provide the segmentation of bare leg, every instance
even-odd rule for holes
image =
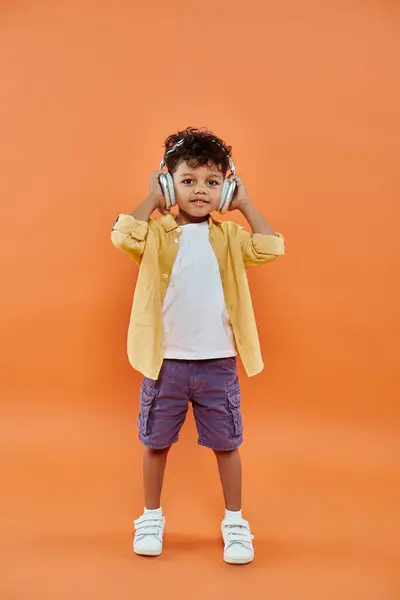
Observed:
[[[143,479],[144,485],[145,507],[150,510],[158,509],[161,504],[161,495],[168,453],[170,449],[155,450],[146,447],[143,462]]]
[[[222,452],[214,451],[217,459],[220,477],[222,485],[226,509],[232,511],[239,511],[242,507],[242,471],[240,455],[238,449],[235,450]]]

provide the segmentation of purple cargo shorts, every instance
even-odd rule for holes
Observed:
[[[228,451],[236,449],[242,442],[243,425],[240,407],[241,397],[237,373],[236,356],[231,358],[200,360],[185,360],[165,359],[157,381],[144,377],[140,392],[140,411],[138,420],[139,438],[144,445],[154,449],[166,449],[178,440],[180,430],[184,424],[190,401],[192,405],[198,433],[198,443],[216,451]]]

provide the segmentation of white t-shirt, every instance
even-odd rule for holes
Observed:
[[[194,360],[231,357],[237,354],[230,321],[225,302],[223,288],[217,259],[209,240],[209,223],[205,222],[196,224],[183,225],[176,258],[172,270],[171,277],[164,301],[162,311],[164,331],[164,358]]]

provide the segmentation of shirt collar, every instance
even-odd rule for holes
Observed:
[[[179,226],[174,217],[170,212],[169,214],[162,216],[161,219],[162,224],[167,233],[175,229]],[[215,218],[210,214],[208,220],[210,227],[212,223],[213,224],[216,225],[220,225],[221,221]]]

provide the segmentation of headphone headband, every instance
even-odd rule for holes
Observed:
[[[165,159],[166,159],[167,155],[175,151],[177,147],[178,147],[184,143],[185,139],[185,138],[180,139],[175,145],[166,152],[160,164],[160,170],[164,167],[166,163]],[[228,156],[229,166],[230,170],[233,175],[235,175],[235,166],[232,159]],[[222,149],[226,152],[222,145],[217,142],[218,141],[212,140],[212,142],[216,144]]]

